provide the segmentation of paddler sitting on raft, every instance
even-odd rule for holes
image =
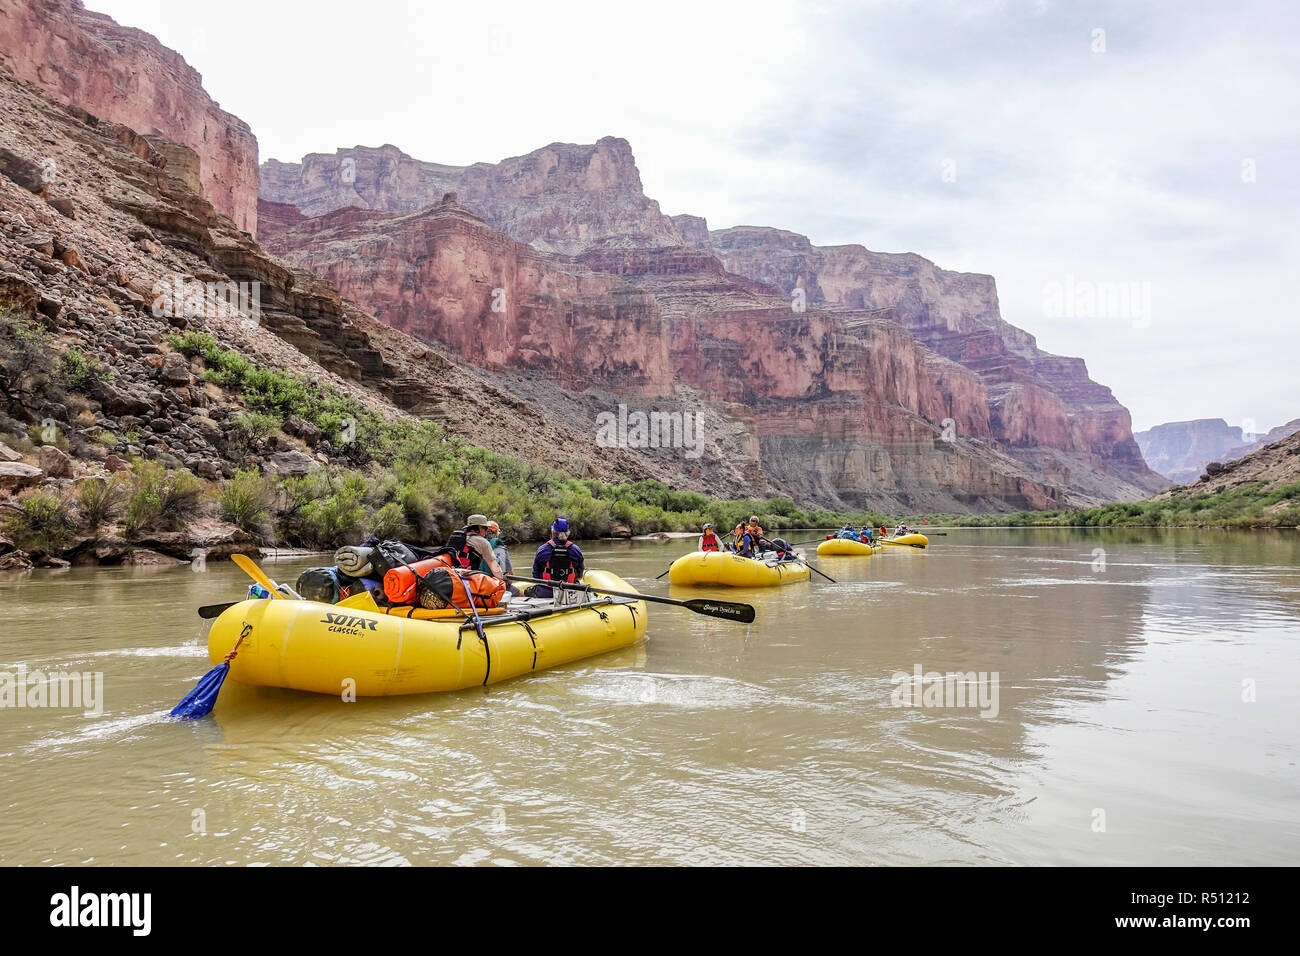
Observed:
[[[720,540],[714,532],[712,523],[704,523],[697,550],[708,552],[722,550],[722,545]]]
[[[493,548],[488,539],[489,530],[489,519],[481,514],[471,514],[467,520],[466,526],[452,533],[445,546],[446,550],[455,560],[459,566],[488,573],[499,579],[504,580],[504,573],[497,561]]]
[[[740,522],[730,534],[732,540],[728,545],[728,550],[739,554],[743,543],[744,527],[744,523]]]
[[[762,535],[762,529],[758,525],[756,516],[751,516],[748,525],[738,525],[736,533],[736,547],[737,553],[744,557],[755,558],[761,549]]]
[[[532,577],[537,579],[573,583],[581,579],[585,568],[585,559],[577,545],[568,540],[569,526],[565,517],[558,517],[551,527],[551,536],[536,552],[532,569]],[[533,586],[529,594],[538,597],[554,597],[554,589],[541,584]]]

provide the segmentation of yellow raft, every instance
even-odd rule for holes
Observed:
[[[918,533],[910,533],[901,536],[879,539],[880,543],[884,545],[909,546],[914,548],[923,549],[928,546],[929,540],[925,535]]]
[[[229,671],[230,678],[244,683],[338,695],[350,690],[359,696],[384,696],[454,690],[490,684],[634,644],[643,638],[646,628],[646,602],[597,596],[595,603],[555,611],[532,603],[524,612],[512,609],[482,618],[486,647],[472,623],[466,625],[461,618],[420,619],[304,601],[266,599],[241,602],[223,613],[213,624],[208,640],[210,660],[220,662],[248,628]],[[592,586],[634,591],[623,579],[609,572],[588,569],[583,580]],[[519,617],[533,615],[525,624]]]
[[[817,548],[817,553],[820,557],[835,556],[866,556],[885,550],[879,546],[873,547],[856,540],[841,538],[833,538],[820,543]]]
[[[776,586],[809,579],[811,574],[807,565],[801,560],[781,562],[752,559],[728,552],[712,552],[696,551],[683,556],[673,562],[668,572],[671,584],[693,586],[718,585],[740,587],[759,587]]]

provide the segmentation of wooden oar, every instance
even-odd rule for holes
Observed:
[[[700,614],[741,623],[752,623],[755,618],[755,610],[751,605],[710,599],[695,599],[684,601],[633,592],[625,592],[584,584],[550,581],[515,575],[506,575],[507,579],[538,584],[554,588],[598,593],[686,608]]]

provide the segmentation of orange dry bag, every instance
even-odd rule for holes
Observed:
[[[397,604],[413,604],[417,602],[417,585],[419,578],[427,575],[437,568],[448,568],[452,560],[446,555],[440,555],[408,565],[391,569],[384,576],[384,592],[390,603]]]

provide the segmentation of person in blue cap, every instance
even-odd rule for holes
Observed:
[[[537,551],[533,562],[532,577],[549,581],[561,581],[572,583],[582,578],[585,567],[583,555],[579,547],[568,539],[570,526],[564,517],[558,517],[551,527],[551,536]],[[553,597],[553,589],[545,585],[537,585],[530,591],[535,597]]]

